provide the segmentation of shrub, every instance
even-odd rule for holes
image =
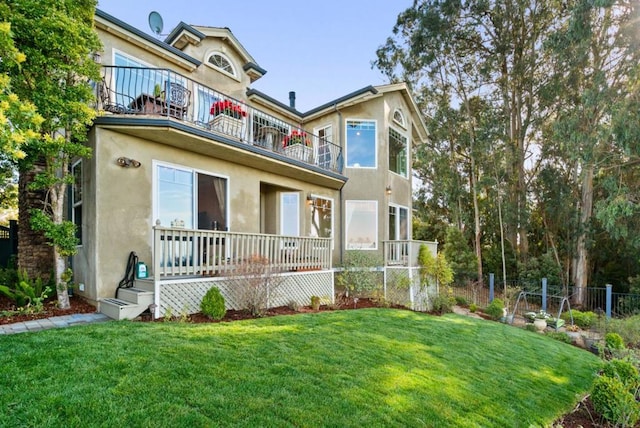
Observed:
[[[605,334],[605,345],[607,349],[612,350],[620,350],[625,349],[625,345],[623,339],[619,334],[612,332]]]
[[[567,334],[563,332],[549,331],[544,334],[554,339],[565,343],[570,344],[572,343],[571,337]]]
[[[456,296],[455,299],[456,304],[462,306],[466,306],[468,303],[466,298],[461,296]]]
[[[297,312],[299,309],[300,305],[294,300],[291,300],[287,303],[287,307],[292,310]]]
[[[629,392],[627,388],[620,379],[606,376],[600,376],[595,380],[591,397],[594,408],[604,419],[614,424],[622,426],[634,426],[640,417],[640,408],[633,394]]]
[[[629,345],[631,347],[640,348],[640,315],[619,319],[612,319],[608,321],[606,327],[608,332],[614,332],[619,334],[623,339],[624,343]]]
[[[629,392],[635,393],[640,385],[640,376],[637,368],[630,361],[619,359],[613,359],[606,364],[603,368],[602,375],[611,378],[617,378],[626,386]]]
[[[450,293],[445,291],[431,298],[432,312],[439,314],[451,313],[455,304],[455,299]]]
[[[350,250],[345,253],[344,261],[342,265],[342,271],[336,274],[336,283],[340,288],[344,288],[348,297],[349,293],[358,296],[364,292],[368,292],[377,289],[381,289],[383,286],[380,273],[375,270],[384,263],[379,256],[373,255],[366,251]]]
[[[216,320],[220,320],[225,316],[226,312],[224,298],[217,287],[211,287],[207,292],[203,298],[200,306],[202,313],[212,319]]]
[[[15,284],[11,286],[0,285],[0,293],[13,300],[18,308],[28,309],[28,312],[41,312],[43,309],[43,302],[54,289],[44,284],[42,278],[37,278],[34,280],[30,280],[25,272],[18,272]]]
[[[469,308],[470,312],[475,313],[477,311],[478,307],[475,303],[471,303],[469,306]]]
[[[504,303],[500,298],[496,298],[486,307],[484,312],[492,318],[492,319],[497,320],[504,316]]]
[[[590,311],[584,312],[577,310],[572,310],[571,314],[573,317],[574,324],[579,326],[582,329],[586,330],[592,327],[596,323],[597,319],[597,315],[593,312]],[[569,312],[562,312],[561,318],[569,322],[571,318]]]

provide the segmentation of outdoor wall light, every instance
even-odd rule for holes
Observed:
[[[314,200],[313,196],[309,193],[308,193],[306,198],[306,202],[308,205],[312,205]]]
[[[392,189],[390,185],[388,185],[385,190],[385,191],[387,195],[391,195],[392,193]]]
[[[138,161],[130,158],[124,157],[119,157],[116,161],[117,164],[122,167],[127,168],[132,167],[137,168],[141,166],[141,163]]]
[[[96,52],[98,51],[92,53],[92,59],[95,63],[100,64],[101,64],[101,56],[100,52]]]

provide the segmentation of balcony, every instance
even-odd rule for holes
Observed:
[[[331,172],[342,173],[343,161],[342,151],[339,146],[296,125],[284,121],[263,111],[248,106],[243,102],[190,79],[169,69],[130,67],[102,66],[102,80],[97,87],[97,109],[117,115],[152,115],[180,121],[210,133],[212,137],[223,136],[255,147],[259,150],[278,154]]]
[[[253,273],[257,267],[268,266],[279,272],[292,272],[312,270],[331,270],[331,239],[260,234],[238,233],[222,231],[194,230],[156,226],[154,230],[154,273],[159,279],[178,278],[188,276],[234,276]]]

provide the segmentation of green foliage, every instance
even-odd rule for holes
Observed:
[[[36,161],[44,164],[29,185],[29,189],[43,191],[43,208],[39,214],[32,213],[32,228],[43,231],[55,251],[55,278],[59,279],[64,269],[64,258],[75,252],[75,242],[72,224],[64,221],[67,187],[73,180],[70,170],[70,163],[75,158],[89,156],[91,150],[83,144],[97,112],[90,105],[95,99],[92,83],[100,80],[99,65],[93,61],[91,53],[103,49],[93,25],[97,0],[81,0],[61,2],[53,0],[17,0],[0,4],[0,22],[11,22],[15,47],[24,54],[24,61],[20,64],[10,61],[0,61],[0,73],[6,73],[12,78],[11,87],[20,100],[34,104],[42,118],[38,127],[38,138],[34,138],[22,148],[26,155],[19,163],[20,172],[30,170]],[[61,307],[66,309],[69,305],[66,287],[58,287],[58,300]]]
[[[572,310],[571,314],[573,317],[574,324],[582,329],[587,330],[596,324],[598,317],[594,312],[590,311],[583,312],[578,310]],[[566,321],[570,321],[571,317],[569,312],[563,312],[560,317]]]
[[[472,302],[469,306],[469,308],[470,312],[474,313],[476,312],[478,308],[477,304],[473,303]]]
[[[591,397],[594,408],[604,419],[619,426],[628,427],[633,427],[640,417],[640,406],[633,395],[618,377],[600,376],[595,380]]]
[[[492,318],[492,319],[497,320],[504,316],[504,303],[500,298],[496,298],[485,308],[484,312]]]
[[[41,210],[35,209],[31,211],[31,226],[33,230],[42,231],[51,244],[57,247],[61,255],[67,257],[75,254],[77,251],[78,240],[76,236],[75,224],[70,221],[63,221],[60,223],[55,223],[52,218]]]
[[[424,287],[431,285],[432,281],[440,285],[447,286],[453,282],[453,272],[446,258],[442,253],[438,253],[435,258],[428,246],[422,244],[419,249],[418,258],[418,264],[420,267],[420,271],[421,285]]]
[[[449,287],[443,287],[437,295],[431,297],[430,301],[433,313],[440,314],[440,315],[453,312],[453,307],[456,303],[455,298],[452,293]]]
[[[520,263],[518,269],[519,281],[527,283],[539,283],[542,278],[547,278],[547,283],[551,286],[560,286],[563,284],[562,277],[562,272],[560,267],[554,259],[552,253],[547,252],[538,257],[530,257],[527,261],[527,263]]]
[[[454,282],[457,284],[464,284],[471,280],[477,279],[477,258],[470,246],[469,242],[465,238],[461,230],[457,227],[448,227],[445,242],[443,249],[443,254],[449,262],[451,268],[454,273]]]
[[[339,287],[344,289],[349,293],[353,294],[357,296],[364,292],[371,291],[383,287],[379,273],[375,269],[383,264],[379,256],[370,253],[366,251],[350,250],[345,253],[342,266],[342,270],[336,274],[336,282]]]
[[[623,359],[612,359],[605,364],[602,371],[602,376],[606,376],[612,378],[617,378],[625,385],[626,385],[630,393],[635,393],[640,386],[640,375],[638,369],[631,361]]]
[[[215,320],[220,320],[225,316],[226,312],[224,297],[222,295],[220,291],[217,287],[211,287],[204,296],[201,302],[200,308],[202,313],[208,317]]]
[[[468,305],[468,302],[466,298],[462,296],[455,296],[455,303],[460,306],[464,306]]]
[[[31,312],[42,312],[44,300],[48,297],[52,290],[40,277],[34,280],[30,280],[24,272],[23,272],[18,274],[16,282],[12,285],[0,285],[0,293],[13,300],[18,308],[26,308]]]
[[[544,334],[554,339],[564,343],[571,344],[572,340],[570,336],[563,332],[549,331]]]
[[[606,324],[606,328],[608,332],[614,332],[619,334],[623,339],[624,343],[636,348],[640,348],[640,314],[635,316],[619,319],[611,319]]]
[[[626,347],[622,337],[617,333],[609,332],[611,333],[606,333],[605,338],[605,347],[610,350],[622,350]]]

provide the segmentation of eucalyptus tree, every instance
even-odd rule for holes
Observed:
[[[44,168],[36,176],[29,188],[42,190],[45,195],[44,208],[21,214],[22,219],[30,216],[32,228],[42,230],[53,249],[53,262],[59,306],[63,308],[69,307],[68,291],[62,276],[66,269],[66,257],[74,253],[76,244],[74,224],[64,220],[65,198],[68,184],[73,183],[73,177],[70,173],[70,162],[77,157],[87,157],[91,151],[82,143],[86,137],[88,127],[95,116],[95,111],[88,105],[93,99],[92,81],[97,81],[99,77],[98,65],[91,60],[91,53],[99,50],[101,45],[93,26],[96,0],[6,0],[0,4],[0,21],[11,22],[15,45],[26,57],[21,68],[4,62],[0,63],[0,70],[9,74],[12,78],[13,90],[23,99],[33,103],[44,120],[40,127],[40,137],[23,148],[27,155],[21,163],[21,171],[29,170],[35,162],[43,162]]]
[[[469,139],[470,154],[474,156],[481,152],[490,157],[492,144],[498,142],[504,147],[502,164],[506,170],[505,178],[508,189],[505,193],[505,230],[507,241],[516,246],[519,257],[526,260],[528,249],[528,187],[527,162],[532,152],[531,145],[538,139],[535,127],[544,113],[537,108],[537,93],[545,78],[546,61],[539,51],[544,36],[552,25],[556,3],[542,0],[498,0],[461,2],[454,0],[423,0],[414,2],[413,6],[399,15],[393,34],[377,52],[377,60],[373,63],[393,80],[400,79],[409,82],[413,89],[425,98],[425,112],[433,118],[440,116],[437,112],[443,108],[453,108],[465,115],[466,134]],[[483,99],[484,105],[492,110],[501,130],[499,137],[481,141],[472,107],[473,98]],[[473,203],[476,254],[480,255],[480,246],[477,242],[482,233],[478,207]],[[477,201],[477,177],[472,177],[471,198]],[[477,166],[479,159],[472,157],[468,161]],[[448,106],[439,99],[449,100]]]
[[[554,62],[553,77],[543,92],[545,102],[554,113],[543,152],[548,168],[564,169],[572,180],[577,229],[572,264],[572,278],[577,290],[574,296],[575,303],[583,303],[591,269],[590,251],[593,247],[594,209],[596,217],[611,235],[632,238],[639,233],[638,184],[637,166],[640,162],[640,127],[637,116],[639,104],[638,99],[640,17],[637,2],[607,0],[596,2],[589,0],[574,0],[565,4],[570,13],[549,39],[547,46]]]

